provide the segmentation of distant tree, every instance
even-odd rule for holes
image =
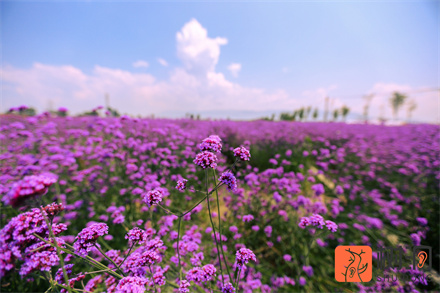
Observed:
[[[314,108],[316,109],[314,110],[312,116],[315,121],[318,117],[318,108]]]
[[[107,107],[107,110],[110,116],[113,117],[120,117],[120,113],[115,109],[110,107]]]
[[[286,112],[282,112],[281,114],[280,112],[280,120],[283,121],[292,121],[292,115]]]
[[[397,120],[398,114],[398,112],[400,108],[404,103],[407,98],[407,96],[403,94],[395,91],[390,99],[391,107],[392,105],[394,119]]]
[[[364,106],[364,118],[365,122],[368,122],[368,116],[369,108],[372,98],[373,100],[374,94],[368,94],[370,95],[365,95],[363,98],[365,99],[366,103]]]
[[[5,113],[12,113],[16,112],[21,115],[28,116],[34,116],[36,115],[36,111],[34,108],[23,105],[22,106],[11,108]]]
[[[91,110],[93,111],[87,111],[82,113],[78,115],[79,117],[88,116],[99,116],[98,112],[95,110]]]
[[[305,120],[307,120],[308,119],[312,109],[311,106],[309,106],[306,108],[305,115]]]
[[[333,119],[335,122],[338,118],[339,114],[339,110],[337,109],[336,108],[333,112]]]
[[[295,110],[292,115],[291,121],[296,121],[296,119],[299,113],[298,110]]]
[[[346,116],[347,116],[350,110],[347,106],[344,105],[341,109],[341,114],[343,118],[344,122],[346,120]]]
[[[298,111],[298,116],[300,121],[302,121],[304,118],[305,110],[304,108],[300,108]]]
[[[274,121],[275,117],[275,114],[272,114],[271,117],[263,117],[259,119],[261,120],[270,121]]]
[[[409,102],[408,100],[407,116],[408,120],[411,120],[412,114],[412,113],[417,107],[417,105],[414,100],[410,100]]]

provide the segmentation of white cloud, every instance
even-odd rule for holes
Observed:
[[[228,43],[227,39],[219,37],[209,39],[207,31],[196,19],[193,19],[185,24],[181,30],[176,34],[177,46],[177,55],[183,63],[187,71],[198,76],[205,76],[209,72],[213,72],[220,56],[220,46]]]
[[[51,100],[54,109],[60,106],[66,106],[72,114],[83,112],[103,103],[105,94],[109,93],[111,106],[123,113],[146,116],[153,113],[159,115],[181,117],[187,112],[195,113],[199,112],[228,113],[233,110],[248,111],[290,111],[303,106],[318,106],[322,112],[326,95],[334,98],[333,107],[338,107],[345,103],[353,112],[362,113],[364,102],[361,98],[338,98],[335,92],[337,85],[332,85],[302,92],[298,99],[294,99],[285,91],[281,89],[269,91],[262,88],[247,87],[228,80],[223,73],[215,71],[220,56],[221,46],[227,44],[227,38],[209,38],[206,30],[194,19],[184,25],[176,36],[178,55],[184,66],[169,69],[169,78],[160,81],[150,74],[97,66],[89,73],[70,65],[58,66],[36,63],[29,68],[18,68],[11,66],[4,66],[0,71],[3,82],[3,92],[2,111],[14,106],[24,104],[35,107],[40,111],[46,110]],[[413,120],[432,122],[438,121],[438,92],[409,93],[409,95],[418,105],[413,114]],[[382,106],[387,111],[386,115],[391,119],[391,109],[389,105],[389,94],[394,91],[413,92],[421,89],[398,84],[378,83],[371,88],[371,92],[382,93],[373,99],[370,113],[376,115]],[[165,66],[169,64],[159,57],[158,62]],[[407,116],[402,108],[399,117]]]
[[[237,77],[238,77],[238,73],[241,71],[241,67],[242,67],[240,63],[232,63],[228,66],[228,70],[231,72],[232,76]]]
[[[167,67],[168,65],[168,63],[165,59],[159,58],[157,60],[162,66]]]
[[[89,110],[99,104],[103,104],[105,93],[109,93],[111,106],[116,108],[122,113],[139,114],[143,115],[167,113],[174,112],[181,117],[188,112],[244,110],[251,111],[276,110],[285,107],[291,109],[296,105],[296,101],[292,100],[284,90],[277,90],[270,92],[260,88],[253,88],[245,87],[227,80],[223,73],[214,71],[220,55],[220,46],[226,44],[227,40],[223,38],[209,38],[206,30],[194,19],[185,25],[176,35],[178,54],[184,66],[171,69],[169,78],[162,81],[157,80],[153,75],[144,73],[135,73],[123,70],[99,66],[95,66],[90,74],[72,66],[55,66],[36,63],[30,68],[22,69],[11,67],[4,67],[0,72],[3,77],[3,107],[7,108],[21,104],[27,104],[35,107],[40,111],[46,110],[48,104],[51,100],[54,108],[65,105],[73,114]]]
[[[141,60],[139,60],[137,61],[132,64],[134,66],[132,67],[139,68],[147,68],[149,67],[149,63],[145,61]]]

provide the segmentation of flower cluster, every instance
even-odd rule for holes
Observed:
[[[188,293],[189,291],[190,283],[186,280],[181,280],[180,283],[179,288],[179,292],[182,293]]]
[[[14,270],[16,260],[24,260],[25,264],[21,274],[25,275],[37,267],[46,268],[58,262],[58,258],[52,252],[50,246],[41,241],[33,235],[34,233],[48,240],[49,231],[42,213],[40,209],[35,208],[30,211],[23,213],[11,219],[0,231],[0,277],[2,277],[9,271]],[[52,224],[52,229],[55,236],[59,234],[63,231],[67,230],[67,225],[60,223]],[[31,250],[39,248],[41,263],[38,258],[32,257]],[[58,238],[56,242],[61,242]]]
[[[325,226],[332,232],[336,232],[338,228],[337,224],[329,220],[324,220],[324,218],[318,214],[315,214],[309,217],[302,217],[298,226],[303,229],[308,226],[310,225],[320,228],[318,229],[323,229],[324,225]]]
[[[57,181],[55,176],[46,175],[42,174],[43,175],[39,175],[25,176],[22,180],[17,182],[13,184],[9,192],[3,197],[2,201],[7,205],[12,205],[14,208],[23,204],[25,200],[37,197],[45,194],[50,186]]]
[[[64,207],[62,203],[58,204],[59,203],[52,203],[45,207],[43,207],[43,209],[46,214],[49,218],[52,218],[64,210]]]
[[[149,236],[147,235],[145,231],[137,227],[136,227],[132,229],[126,234],[125,239],[127,239],[129,240],[129,244],[130,246],[137,242],[138,242],[141,244],[148,240]]]
[[[155,204],[157,204],[161,202],[163,198],[164,195],[162,190],[158,188],[153,190],[152,190],[142,194],[141,196],[143,199],[144,203],[145,203],[150,207]]]
[[[55,281],[57,281],[59,283],[64,283],[64,276],[63,269],[61,268],[59,268],[55,275]],[[73,264],[68,264],[64,266],[65,269],[67,274],[67,278],[68,276],[69,278],[72,273],[72,270]]]
[[[189,180],[183,179],[181,181],[180,179],[177,183],[176,189],[178,189],[180,191],[184,191],[187,187],[187,181]]]
[[[234,154],[234,156],[239,158],[244,161],[249,161],[251,156],[250,153],[246,148],[242,147],[238,147],[233,150]]]
[[[225,293],[235,293],[236,290],[230,282],[226,283],[222,288],[222,291],[220,292]]]
[[[227,189],[230,191],[232,191],[236,190],[237,186],[237,182],[235,176],[229,171],[225,171],[227,172],[222,173],[219,179],[219,181],[227,185]]]
[[[188,271],[186,278],[189,281],[193,281],[197,284],[199,285],[203,282],[211,281],[215,276],[216,272],[216,268],[211,264],[209,264],[202,267],[195,267]]]
[[[216,168],[217,166],[217,161],[218,159],[216,155],[211,152],[207,151],[204,151],[196,155],[196,157],[193,162],[197,165],[201,167],[203,168],[201,169],[212,168]]]
[[[129,276],[121,279],[116,287],[116,292],[119,293],[144,293],[146,290],[145,285],[150,281],[146,278],[140,277],[133,277]]]
[[[74,245],[73,245],[75,252],[82,256],[86,256],[89,251],[91,250],[94,245],[98,245],[96,242],[99,237],[108,234],[108,226],[104,223],[95,223],[85,228],[76,236]]]
[[[249,249],[245,248],[242,248],[236,252],[236,261],[238,266],[242,267],[247,264],[250,260],[255,261],[256,261],[256,257],[254,253]]]
[[[221,140],[219,136],[215,135],[210,135],[209,137],[204,139],[200,145],[200,151],[207,151],[216,152],[220,153],[222,148]]]

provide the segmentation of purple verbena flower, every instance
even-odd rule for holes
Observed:
[[[250,215],[244,215],[242,219],[243,219],[243,222],[249,222],[253,220],[254,218],[254,216],[249,214]]]
[[[207,151],[204,151],[196,155],[196,157],[193,162],[197,165],[201,167],[203,168],[201,169],[212,168],[216,168],[217,166],[217,161],[218,159],[216,155],[211,152]]]
[[[126,234],[125,239],[129,239],[129,244],[130,246],[134,244],[136,242],[142,243],[148,240],[148,236],[145,231],[137,227],[135,227]]]
[[[12,205],[14,208],[23,204],[25,200],[39,196],[45,194],[50,186],[57,181],[56,177],[52,175],[43,175],[38,175],[26,176],[21,180],[13,184],[9,192],[3,197],[2,201],[7,205]]]
[[[116,287],[116,293],[144,293],[146,290],[145,286],[148,282],[148,278],[138,277],[133,277],[129,276],[121,279]]]
[[[249,249],[245,248],[242,248],[236,252],[236,257],[237,265],[241,267],[248,263],[250,259],[251,260],[256,261],[256,257],[254,253]]]
[[[242,147],[238,147],[233,150],[234,154],[235,157],[239,157],[241,160],[245,161],[249,161],[251,156],[249,151],[246,148]]]
[[[221,139],[216,135],[212,135],[207,138],[204,139],[200,146],[200,151],[207,151],[216,152],[220,153],[222,148]]]
[[[183,179],[181,181],[180,179],[177,183],[176,189],[178,189],[180,191],[184,191],[187,187],[187,181],[189,180]]]
[[[104,223],[95,223],[90,226],[83,229],[76,237],[76,241],[73,246],[76,253],[80,255],[85,257],[92,248],[96,243],[99,237],[108,234],[108,226]]]
[[[157,189],[152,190],[142,194],[141,196],[143,199],[144,203],[145,203],[150,207],[155,204],[157,204],[161,202],[164,195],[162,190],[157,188]]]
[[[236,290],[230,282],[227,282],[222,288],[222,293],[235,293]]]
[[[325,224],[329,231],[330,230],[332,232],[336,232],[338,228],[338,225],[332,221],[328,220],[327,221],[326,219]]]
[[[181,280],[180,283],[179,288],[179,292],[182,293],[188,293],[189,291],[190,283],[186,280]]]
[[[235,176],[229,171],[225,171],[227,172],[222,173],[219,179],[219,181],[227,185],[227,187],[228,191],[232,191],[236,190],[237,186],[237,184]]]
[[[300,219],[300,223],[297,225],[301,228],[304,229],[305,227],[310,225],[311,223],[309,218],[307,217],[303,217]]]

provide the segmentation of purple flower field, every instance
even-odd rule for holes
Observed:
[[[423,279],[424,274],[439,275],[439,236],[440,128],[435,125],[388,126],[335,123],[306,123],[259,121],[246,122],[149,119],[85,117],[63,117],[3,115],[1,119],[0,186],[1,200],[0,271],[2,292],[332,292],[420,292],[440,290],[438,277]],[[426,273],[410,268],[390,273],[410,274],[410,278],[377,282],[376,273],[377,246],[401,246],[409,261],[414,245],[432,245],[432,270]],[[334,253],[337,245],[369,245],[373,251],[373,280],[365,283],[340,283],[335,280]]]

